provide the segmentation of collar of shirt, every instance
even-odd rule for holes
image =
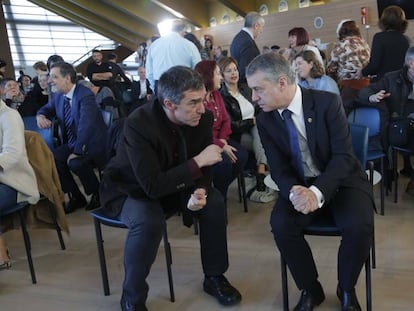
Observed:
[[[253,40],[254,40],[253,32],[248,28],[247,27],[243,27],[242,30],[248,33]]]
[[[72,100],[75,88],[76,88],[76,84],[74,84],[71,89],[68,93],[64,94],[64,96],[68,98],[70,102],[70,104],[72,104]]]
[[[300,133],[302,136],[306,137],[306,130],[305,126],[303,109],[302,104],[302,93],[301,89],[297,84],[295,94],[291,102],[286,109],[288,109],[292,112],[292,120],[294,123],[297,129]],[[279,114],[282,116],[282,113],[284,109],[278,109]]]

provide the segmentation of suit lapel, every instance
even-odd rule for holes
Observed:
[[[314,157],[316,146],[316,129],[315,108],[315,104],[313,100],[313,96],[309,90],[301,88],[302,92],[302,104],[304,116],[304,121],[306,129],[306,134],[308,142],[308,146],[313,158],[316,158]]]

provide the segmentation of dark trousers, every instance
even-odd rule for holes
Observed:
[[[304,238],[303,229],[311,223],[312,219],[322,213],[332,213],[335,223],[343,234],[338,253],[338,277],[339,285],[347,292],[355,287],[361,270],[369,254],[373,238],[373,205],[372,198],[367,194],[357,189],[345,188],[340,188],[332,201],[313,213],[307,215],[297,212],[289,201],[280,196],[272,212],[270,221],[272,230],[276,243],[290,270],[298,288],[302,290],[311,290],[317,281],[318,275],[310,247]]]
[[[247,150],[238,143],[232,140],[229,140],[229,144],[238,150],[234,153],[238,159],[235,163],[232,163],[229,157],[223,151],[222,156],[223,160],[212,166],[213,178],[214,187],[219,190],[223,197],[227,199],[227,193],[229,185],[233,182],[238,175],[243,171],[246,165],[248,158],[248,154]]]
[[[67,160],[72,151],[67,144],[56,147],[53,151],[56,166],[59,176],[62,188],[65,193],[71,193],[75,194],[79,192],[79,189],[71,173],[72,172],[78,176],[84,188],[86,194],[98,193],[99,181],[94,171],[96,165],[91,156],[84,156],[71,160],[67,165]]]
[[[133,304],[140,305],[144,305],[146,300],[149,288],[146,280],[156,256],[157,252],[162,236],[163,229],[165,225],[165,218],[163,209],[160,203],[157,201],[146,199],[134,199],[129,197],[126,200],[121,211],[120,218],[129,228],[125,244],[124,257],[125,278],[123,285],[123,295],[127,301]],[[193,214],[199,218],[200,234],[201,256],[203,271],[205,275],[219,275],[224,273],[228,267],[228,260],[224,202],[220,194],[217,190],[212,189],[208,195],[206,206],[199,212]]]

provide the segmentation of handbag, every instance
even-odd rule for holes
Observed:
[[[399,117],[395,118],[391,118],[390,120],[388,132],[388,137],[390,145],[401,147],[406,146],[410,140],[410,136],[414,135],[414,119],[409,118],[405,117]]]

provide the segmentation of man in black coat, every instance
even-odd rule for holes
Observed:
[[[354,289],[363,265],[369,254],[373,236],[373,206],[372,187],[353,152],[349,128],[340,97],[332,93],[304,89],[295,84],[295,79],[288,62],[279,54],[269,53],[257,57],[246,70],[247,81],[253,92],[252,97],[263,110],[256,118],[259,132],[269,163],[272,178],[281,190],[272,212],[270,222],[276,243],[292,274],[297,286],[302,292],[301,299],[293,311],[310,311],[325,299],[322,287],[318,280],[318,274],[311,250],[304,237],[303,231],[316,216],[326,213],[332,214],[336,224],[342,233],[342,240],[338,255],[338,282],[337,293],[342,305],[342,311],[354,311],[361,310]],[[296,132],[296,144],[298,148],[293,148],[293,132]]]
[[[260,51],[255,42],[255,40],[263,31],[264,25],[265,23],[263,17],[259,13],[255,12],[249,12],[245,17],[245,21],[244,26],[240,32],[235,36],[231,44],[230,48],[230,52],[232,56],[237,60],[239,70],[240,78],[240,83],[246,84],[245,70],[248,65],[256,56],[260,55]]]
[[[147,310],[145,304],[149,287],[145,280],[155,259],[165,223],[165,215],[181,208],[185,225],[191,225],[193,217],[199,217],[200,231],[201,257],[204,274],[204,291],[213,296],[223,305],[232,305],[241,301],[241,295],[223,276],[228,267],[228,260],[226,230],[226,217],[224,199],[217,190],[212,187],[212,175],[210,166],[222,160],[222,149],[212,143],[212,114],[204,108],[203,101],[206,91],[201,77],[190,68],[179,66],[170,69],[161,76],[158,82],[158,99],[137,109],[127,118],[116,154],[106,168],[101,185],[101,202],[110,214],[118,216],[129,228],[124,255],[125,277],[121,302],[122,310]]]

